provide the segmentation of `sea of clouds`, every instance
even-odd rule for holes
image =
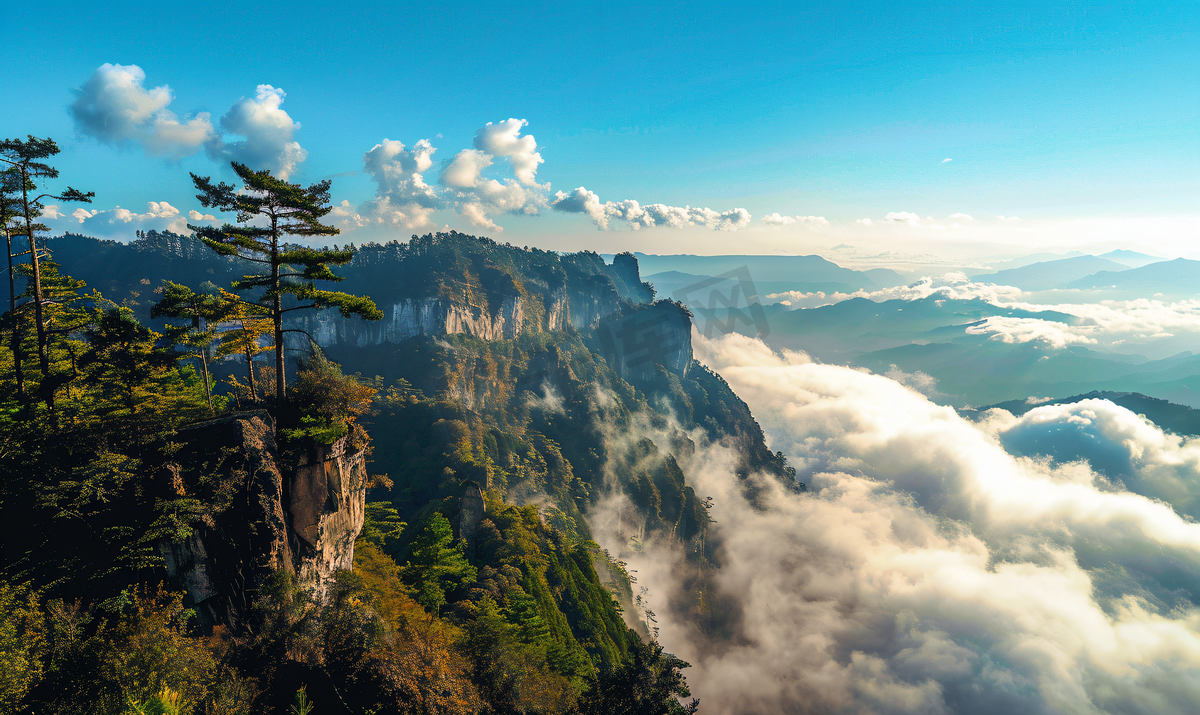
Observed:
[[[1008,343],[1037,342],[1051,348],[1063,348],[1073,345],[1084,345],[1095,349],[1121,352],[1140,351],[1151,357],[1163,357],[1190,348],[1200,336],[1200,300],[1165,300],[1142,298],[1123,300],[1097,298],[1095,294],[1082,291],[1053,291],[1062,300],[1054,302],[1038,302],[1017,287],[988,283],[981,277],[974,280],[957,271],[936,277],[926,277],[907,285],[871,291],[860,290],[852,293],[791,291],[766,295],[767,300],[782,303],[794,309],[819,307],[857,298],[875,301],[936,299],[959,300],[981,300],[998,306],[1035,312],[1058,312],[1077,318],[1069,323],[1057,320],[1026,317],[995,316],[963,328],[965,333],[989,336],[993,340]]]
[[[759,419],[771,447],[786,453],[810,489],[798,494],[768,477],[737,478],[731,449],[705,442],[683,466],[698,495],[713,497],[711,538],[720,544],[710,599],[734,616],[718,637],[693,627],[693,572],[668,545],[651,541],[631,551],[629,527],[601,508],[592,523],[600,544],[624,557],[652,598],[664,647],[692,663],[687,678],[706,713],[1195,713],[1200,707],[1200,524],[1194,523],[1200,490],[1200,442],[1173,435],[1103,399],[1039,407],[1020,417],[996,410],[974,423],[886,376],[813,362],[801,353],[776,353],[755,339],[730,335],[703,345],[707,364],[720,373]]]

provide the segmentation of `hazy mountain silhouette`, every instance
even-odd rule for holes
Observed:
[[[1068,283],[1102,271],[1114,272],[1127,270],[1128,266],[1104,258],[1088,255],[1057,260],[1035,263],[1017,268],[1000,271],[994,274],[976,277],[980,280],[999,285],[1008,285],[1031,291],[1046,290],[1065,287]]]
[[[1083,289],[1092,288],[1113,288],[1123,290],[1141,290],[1168,293],[1194,293],[1200,290],[1200,261],[1179,258],[1171,261],[1162,261],[1118,272],[1105,270],[1070,282],[1066,287]]]

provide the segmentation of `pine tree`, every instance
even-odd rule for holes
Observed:
[[[239,354],[245,357],[248,373],[248,389],[251,402],[257,402],[258,398],[254,368],[254,356],[268,349],[261,344],[264,336],[273,333],[273,327],[266,308],[260,305],[242,300],[232,305],[233,310],[225,319],[235,327],[221,332],[216,353],[219,358],[234,354]]]
[[[30,200],[29,193],[38,189],[37,179],[47,180],[57,178],[60,172],[42,161],[61,152],[53,139],[42,139],[29,135],[28,140],[10,139],[0,140],[0,161],[8,165],[13,173],[18,176],[21,195],[20,204],[23,222],[17,231],[28,239],[31,271],[31,290],[38,344],[39,362],[42,378],[39,388],[40,397],[51,410],[54,406],[54,394],[60,381],[51,375],[46,324],[44,317],[40,257],[36,238],[37,232],[49,230],[42,224],[34,224],[33,219],[40,216],[43,208],[42,199],[52,198],[59,201],[90,203],[95,194],[91,192],[84,193],[69,187],[61,194],[43,193]]]
[[[409,561],[403,569],[405,579],[415,587],[415,599],[434,615],[438,614],[442,605],[446,604],[446,593],[474,582],[477,576],[477,569],[469,563],[465,555],[465,540],[455,541],[450,523],[441,513],[435,512],[425,521],[423,530],[415,539]]]
[[[168,281],[163,289],[163,298],[152,307],[151,317],[186,318],[190,323],[180,326],[168,326],[166,334],[173,344],[184,346],[193,350],[200,357],[206,397],[210,413],[212,409],[212,385],[208,364],[210,346],[217,337],[216,324],[226,321],[244,311],[240,297],[222,290],[215,294],[198,293],[185,286]]]
[[[5,320],[10,330],[10,347],[13,357],[18,400],[23,403],[25,399],[25,385],[23,369],[23,358],[20,334],[16,324],[17,295],[15,285],[14,257],[12,239],[14,235],[22,235],[19,223],[22,213],[20,198],[20,175],[11,169],[0,174],[0,229],[5,233],[9,294],[9,310]]]
[[[283,333],[283,318],[286,312],[314,308],[337,307],[343,316],[358,315],[370,320],[382,319],[383,315],[369,298],[314,287],[315,280],[341,281],[328,266],[350,263],[354,252],[349,249],[314,249],[284,244],[285,236],[315,237],[337,235],[339,229],[319,222],[331,211],[328,179],[305,187],[278,179],[267,170],[257,171],[234,161],[232,167],[242,183],[241,191],[234,185],[191,174],[195,186],[200,192],[197,196],[203,206],[236,213],[237,226],[226,224],[219,228],[192,226],[208,246],[222,255],[233,256],[267,266],[269,273],[249,275],[234,283],[235,290],[266,289],[258,301],[267,306],[273,328],[275,345],[276,399],[282,403],[286,397]],[[301,304],[285,306],[284,295],[291,295]],[[250,225],[253,219],[264,219],[266,226]]]

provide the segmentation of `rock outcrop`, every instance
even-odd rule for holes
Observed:
[[[616,255],[611,265],[593,253],[570,254],[553,258],[556,263],[548,273],[518,248],[494,248],[504,254],[504,269],[484,265],[445,282],[435,295],[422,295],[420,286],[391,281],[360,287],[376,298],[385,316],[381,321],[365,321],[355,317],[344,317],[334,311],[306,312],[289,319],[288,328],[299,331],[288,334],[291,347],[307,346],[306,332],[320,347],[345,346],[362,347],[400,342],[413,337],[464,334],[487,340],[512,339],[524,334],[568,329],[591,330],[630,304],[641,305],[653,299],[653,289],[640,280],[637,258],[627,253]],[[381,276],[374,276],[367,283],[386,280]],[[407,260],[420,262],[420,255]]]
[[[338,570],[352,568],[354,543],[363,525],[367,480],[363,453],[346,453],[346,437],[331,445],[310,444],[292,464],[285,461],[276,441],[274,421],[265,410],[239,413],[188,427],[179,433],[185,443],[169,471],[174,490],[179,497],[194,496],[211,507],[185,540],[159,542],[171,585],[185,591],[187,605],[196,609],[204,625],[236,625],[245,619],[264,580],[277,569],[295,574],[301,587],[323,600]]]
[[[630,381],[653,376],[659,365],[681,376],[686,374],[693,358],[691,339],[691,317],[688,310],[675,302],[659,301],[644,309],[626,313],[601,324],[597,330],[604,354],[609,363],[622,378]]]

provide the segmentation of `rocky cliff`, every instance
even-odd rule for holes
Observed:
[[[363,452],[348,453],[346,437],[330,445],[306,444],[297,456],[285,457],[277,444],[274,421],[265,410],[238,413],[192,426],[179,432],[185,442],[176,462],[168,467],[175,492],[182,497],[193,496],[214,506],[185,539],[159,543],[171,585],[186,591],[188,604],[196,609],[205,625],[237,624],[245,618],[264,579],[277,569],[296,575],[300,585],[323,599],[337,571],[352,568],[354,543],[363,525],[367,479]]]
[[[605,358],[621,378],[626,380],[653,377],[659,365],[680,376],[685,375],[693,359],[691,339],[691,315],[685,307],[671,301],[663,300],[639,310],[625,312],[600,324],[597,331]]]
[[[305,332],[323,347],[363,347],[399,342],[413,337],[463,334],[491,341],[515,338],[525,334],[568,329],[589,330],[627,306],[645,304],[653,298],[653,290],[640,279],[636,257],[620,253],[610,265],[595,253],[566,254],[519,248],[453,232],[413,238],[410,243],[361,246],[341,288],[370,295],[385,314],[383,321],[371,322],[342,316],[333,311],[305,312],[289,322],[289,328]],[[296,348],[307,342],[302,332],[289,334]]]

